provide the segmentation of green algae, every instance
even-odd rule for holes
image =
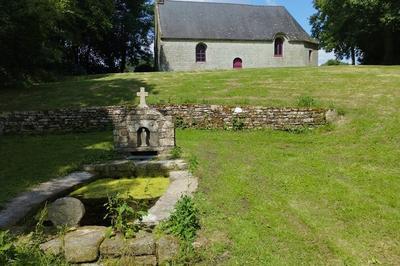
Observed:
[[[150,178],[131,178],[113,179],[109,178],[105,179],[101,179],[91,183],[75,191],[70,194],[71,196],[83,199],[97,199],[106,198],[117,194],[124,198],[132,197],[134,199],[148,199],[157,198],[163,195],[167,189],[170,183],[169,178],[161,177],[154,177]]]

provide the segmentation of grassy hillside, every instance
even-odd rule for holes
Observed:
[[[202,238],[206,240],[205,265],[296,265],[300,264],[357,265],[375,264],[400,265],[400,67],[327,67],[321,68],[261,69],[253,70],[197,73],[173,73],[127,74],[88,78],[84,80],[70,80],[64,83],[39,85],[34,90],[1,92],[0,110],[51,108],[64,106],[105,105],[129,102],[140,82],[153,90],[149,101],[199,102],[285,106],[295,105],[299,95],[311,95],[324,106],[333,105],[345,111],[345,117],[335,125],[299,134],[267,130],[238,132],[182,130],[177,131],[177,141],[187,156],[196,156],[200,164],[196,174],[200,177],[200,191],[196,198],[202,213]],[[0,137],[0,182],[2,189],[0,202],[30,185],[64,172],[66,166],[76,167],[83,162],[111,156],[111,131],[96,134],[67,135],[35,137]]]
[[[373,99],[373,103],[384,101],[395,96],[393,90],[400,87],[399,75],[400,67],[351,67],[342,66],[338,67],[249,69],[238,71],[226,71],[183,73],[137,73],[117,74],[68,79],[63,82],[40,84],[28,89],[0,90],[0,111],[50,109],[64,107],[131,104],[137,100],[135,94],[142,85],[150,91],[149,103],[200,103],[260,105],[275,106],[292,106],[300,95],[310,95],[321,100],[323,104],[328,105],[332,102],[351,106],[355,103],[364,102]]]

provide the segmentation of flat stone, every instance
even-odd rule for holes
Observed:
[[[139,256],[135,257],[134,264],[136,266],[156,266],[157,264],[157,260],[156,256],[152,255],[148,256]]]
[[[107,266],[112,266],[110,265],[117,266],[156,266],[157,264],[157,260],[156,256],[152,255],[148,255],[144,256],[123,256],[119,258],[110,258],[103,260],[102,261],[102,265]]]
[[[169,187],[165,193],[160,198],[153,207],[149,209],[148,213],[143,219],[143,223],[150,225],[156,225],[160,222],[164,220],[168,219],[174,209],[176,204],[183,195],[192,195],[196,190],[198,186],[198,182],[197,178],[192,176],[190,172],[186,171],[170,171],[170,178],[171,182]]]
[[[64,241],[65,255],[66,260],[71,263],[82,263],[93,262],[97,260],[99,256],[99,248],[104,239],[107,228],[100,226],[85,226],[87,227],[82,227],[75,231],[67,234]]]
[[[0,229],[7,229],[13,226],[31,212],[31,211],[39,208],[41,204],[50,199],[56,197],[65,191],[81,184],[89,182],[95,178],[94,175],[87,172],[76,172],[67,176],[59,178],[43,183],[27,192],[25,192],[10,201],[0,213]]]
[[[118,257],[122,256],[125,252],[124,251],[126,244],[126,242],[124,238],[121,234],[118,234],[114,237],[110,238],[106,238],[103,242],[100,247],[100,252],[101,256],[108,257]]]
[[[178,239],[172,236],[166,235],[168,236],[163,236],[159,239],[158,239],[156,244],[157,250],[157,254],[158,262],[160,265],[164,265],[168,263],[173,261],[175,259],[179,252],[179,243]]]
[[[128,254],[129,255],[139,256],[144,255],[151,255],[155,254],[155,240],[153,234],[142,231],[137,234],[135,238],[127,240]]]
[[[134,176],[135,174],[135,166],[133,162],[129,160],[116,160],[111,162],[100,164],[88,165],[84,166],[84,170],[92,173],[99,177],[108,177],[106,178],[115,177],[119,177]]]
[[[53,255],[57,256],[57,255],[61,254],[62,250],[62,241],[58,238],[57,238],[44,243],[39,245],[40,249],[47,254]]]
[[[85,208],[82,202],[76,198],[70,197],[64,197],[66,198],[61,198],[50,204],[48,208],[48,218],[55,226],[59,226],[64,225],[70,227],[78,226],[85,213]]]

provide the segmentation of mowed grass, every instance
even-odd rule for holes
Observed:
[[[321,106],[334,106],[345,113],[345,117],[332,126],[298,134],[268,130],[240,132],[177,130],[177,141],[187,156],[197,156],[199,163],[196,173],[200,178],[200,188],[196,200],[201,212],[202,229],[200,234],[207,247],[204,253],[204,265],[364,265],[369,264],[400,265],[400,67],[328,67],[324,68],[293,68],[191,73],[163,73],[111,75],[37,86],[33,91],[1,92],[0,110],[47,109],[57,107],[130,103],[137,88],[131,85],[136,81],[151,88],[150,102],[190,102],[238,105],[294,106],[301,95],[308,95],[318,100]],[[34,183],[60,174],[62,167],[72,165],[71,170],[86,161],[111,157],[112,132],[105,133],[34,137],[0,137],[0,175],[2,200]],[[89,150],[85,147],[103,147]]]
[[[0,136],[0,210],[8,200],[28,188],[56,177],[65,175],[73,171],[79,170],[83,164],[90,163],[95,161],[108,160],[114,157],[112,141],[112,133],[108,132],[103,132],[99,133],[59,135],[37,136]]]
[[[400,265],[400,150],[399,126],[388,128],[382,127],[356,131],[350,125],[331,131],[323,129],[303,134],[266,131],[243,132],[201,131],[180,131],[178,139],[187,152],[198,157],[201,166],[196,174],[200,177],[200,192],[196,199],[202,212],[202,237],[208,241],[208,249],[205,253],[206,265],[224,264],[229,265],[365,265],[379,262],[388,265]]]
[[[399,77],[400,67],[342,67],[296,68],[245,69],[240,71],[184,72],[168,73],[135,73],[117,74],[70,78],[62,82],[39,84],[27,89],[0,89],[0,111],[5,111],[51,109],[65,107],[102,106],[108,105],[137,104],[136,93],[142,85],[151,93],[147,101],[152,104],[165,103],[208,103],[217,104],[240,105],[293,106],[301,95],[309,95],[321,100],[321,104],[328,106],[333,102],[338,103],[344,102],[351,106],[356,102],[373,99],[374,102],[387,98],[394,100],[392,90],[399,87]]]

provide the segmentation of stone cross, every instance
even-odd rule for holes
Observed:
[[[149,94],[146,92],[144,87],[141,87],[140,90],[141,91],[137,93],[137,96],[140,97],[140,101],[139,106],[140,108],[144,108],[148,107],[146,103],[146,98]]]

